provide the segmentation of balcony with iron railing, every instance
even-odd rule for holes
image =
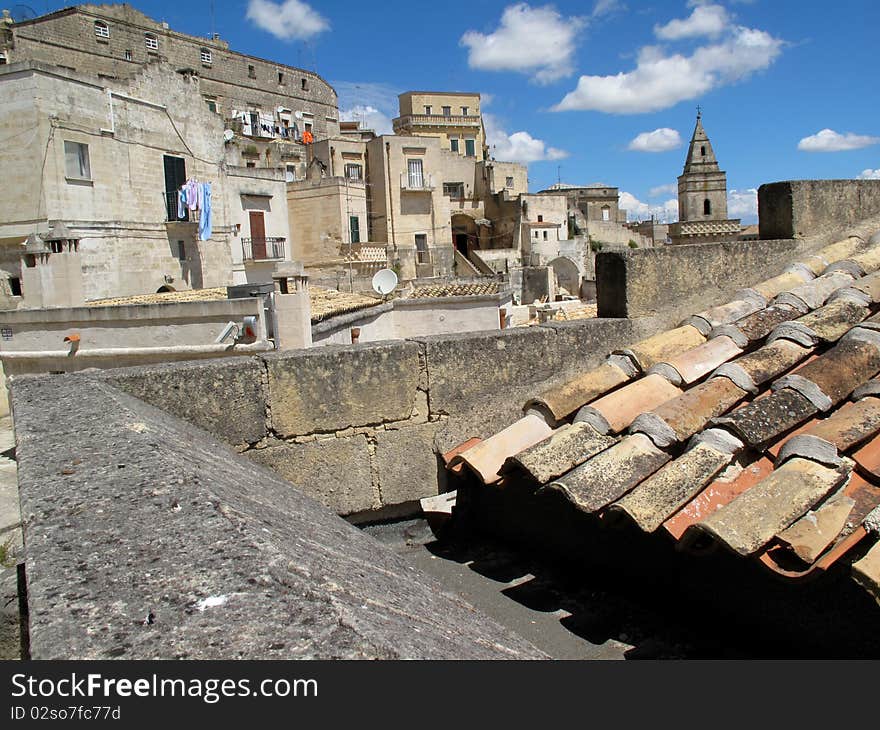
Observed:
[[[198,211],[191,211],[184,205],[183,217],[178,216],[179,209],[178,206],[179,195],[178,191],[165,191],[164,198],[166,213],[166,221],[169,222],[181,223],[198,221]]]
[[[439,127],[447,126],[480,128],[482,123],[480,115],[462,115],[413,114],[402,116],[394,119],[392,123],[395,129],[408,129],[420,126]]]
[[[253,237],[251,238],[242,238],[243,260],[256,262],[282,260],[285,258],[285,246],[286,238],[280,237]]]
[[[432,175],[428,174],[420,174],[402,173],[400,177],[400,185],[402,191],[415,192],[432,192],[435,188]]]

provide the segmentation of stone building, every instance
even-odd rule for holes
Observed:
[[[308,162],[303,137],[307,132],[315,139],[333,136],[339,129],[337,95],[333,88],[316,73],[232,51],[219,35],[203,38],[178,32],[125,4],[78,5],[19,23],[5,22],[6,30],[0,38],[0,51],[8,63],[24,60],[38,60],[115,81],[132,77],[143,67],[163,60],[175,71],[200,77],[199,93],[190,95],[189,104],[196,97],[221,120],[222,124],[237,134],[228,152],[232,164],[248,167],[279,167],[290,177],[303,177]]]
[[[441,147],[459,155],[476,160],[488,159],[484,126],[480,106],[480,95],[475,93],[409,91],[399,95],[399,116],[392,121],[395,134],[406,136],[433,136],[441,140]]]
[[[0,263],[10,306],[45,306],[45,301],[76,303],[75,289],[47,294],[25,286],[22,272],[29,264],[23,244],[28,237],[44,235],[61,222],[71,230],[79,248],[68,255],[79,262],[85,299],[91,299],[269,280],[273,265],[290,257],[286,178],[304,173],[307,146],[289,136],[289,128],[277,124],[261,138],[262,149],[252,160],[247,156],[256,139],[229,131],[232,110],[248,105],[279,110],[283,98],[293,117],[313,118],[316,133],[336,132],[335,92],[312,73],[294,77],[293,70],[233,53],[220,39],[206,40],[177,33],[124,5],[78,6],[18,24],[4,18],[0,42],[6,63],[0,67],[0,138],[17,142],[0,150],[3,168],[17,183],[0,191]],[[212,230],[208,236],[199,235],[200,212],[178,215],[177,190],[190,178],[212,185]],[[244,83],[250,71],[237,68],[250,59],[258,78]],[[293,166],[278,150],[284,146],[303,163]],[[43,287],[65,287],[66,275],[52,284],[42,275]],[[267,80],[270,66],[277,75],[279,90]]]
[[[698,114],[683,172],[678,179],[679,222],[670,226],[669,234],[672,244],[693,243],[705,243],[736,239],[741,232],[740,220],[732,220],[727,218],[727,188],[726,173],[721,170],[710,141],[703,127],[700,112]]]
[[[480,275],[468,258],[472,251],[511,247],[516,226],[504,205],[528,190],[527,170],[522,164],[484,159],[482,120],[479,109],[479,95],[409,92],[401,95],[401,116],[394,121],[397,134],[379,136],[352,123],[342,123],[337,134],[316,141],[310,147],[310,161],[305,180],[290,183],[288,190],[294,258],[304,261],[318,279],[336,274],[346,279],[362,276],[361,286],[369,287],[367,276],[383,265],[395,268],[402,280]],[[434,110],[435,105],[439,114],[413,114],[418,108]],[[456,133],[462,140],[473,139],[476,145],[454,143]],[[432,126],[434,115],[442,122]]]

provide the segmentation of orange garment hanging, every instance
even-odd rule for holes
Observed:
[[[302,142],[305,144],[310,144],[314,142],[313,134],[307,130],[302,133]]]

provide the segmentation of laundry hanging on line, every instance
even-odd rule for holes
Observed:
[[[188,211],[200,211],[199,226],[199,238],[203,241],[210,240],[212,233],[212,187],[210,182],[200,182],[191,178],[178,190],[178,219],[186,219]]]

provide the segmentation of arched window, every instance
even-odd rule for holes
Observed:
[[[98,20],[94,22],[94,31],[97,38],[108,39],[110,38],[110,28],[108,24],[103,21]]]
[[[302,78],[301,81],[301,89],[305,91],[309,90],[308,81],[306,78]]]
[[[711,202],[709,199],[705,199],[704,202],[704,215],[707,215],[705,216],[711,215]]]
[[[159,45],[158,37],[152,33],[145,33],[145,46],[148,51],[158,51]]]
[[[701,156],[706,156],[706,150],[705,146],[701,146]]]

